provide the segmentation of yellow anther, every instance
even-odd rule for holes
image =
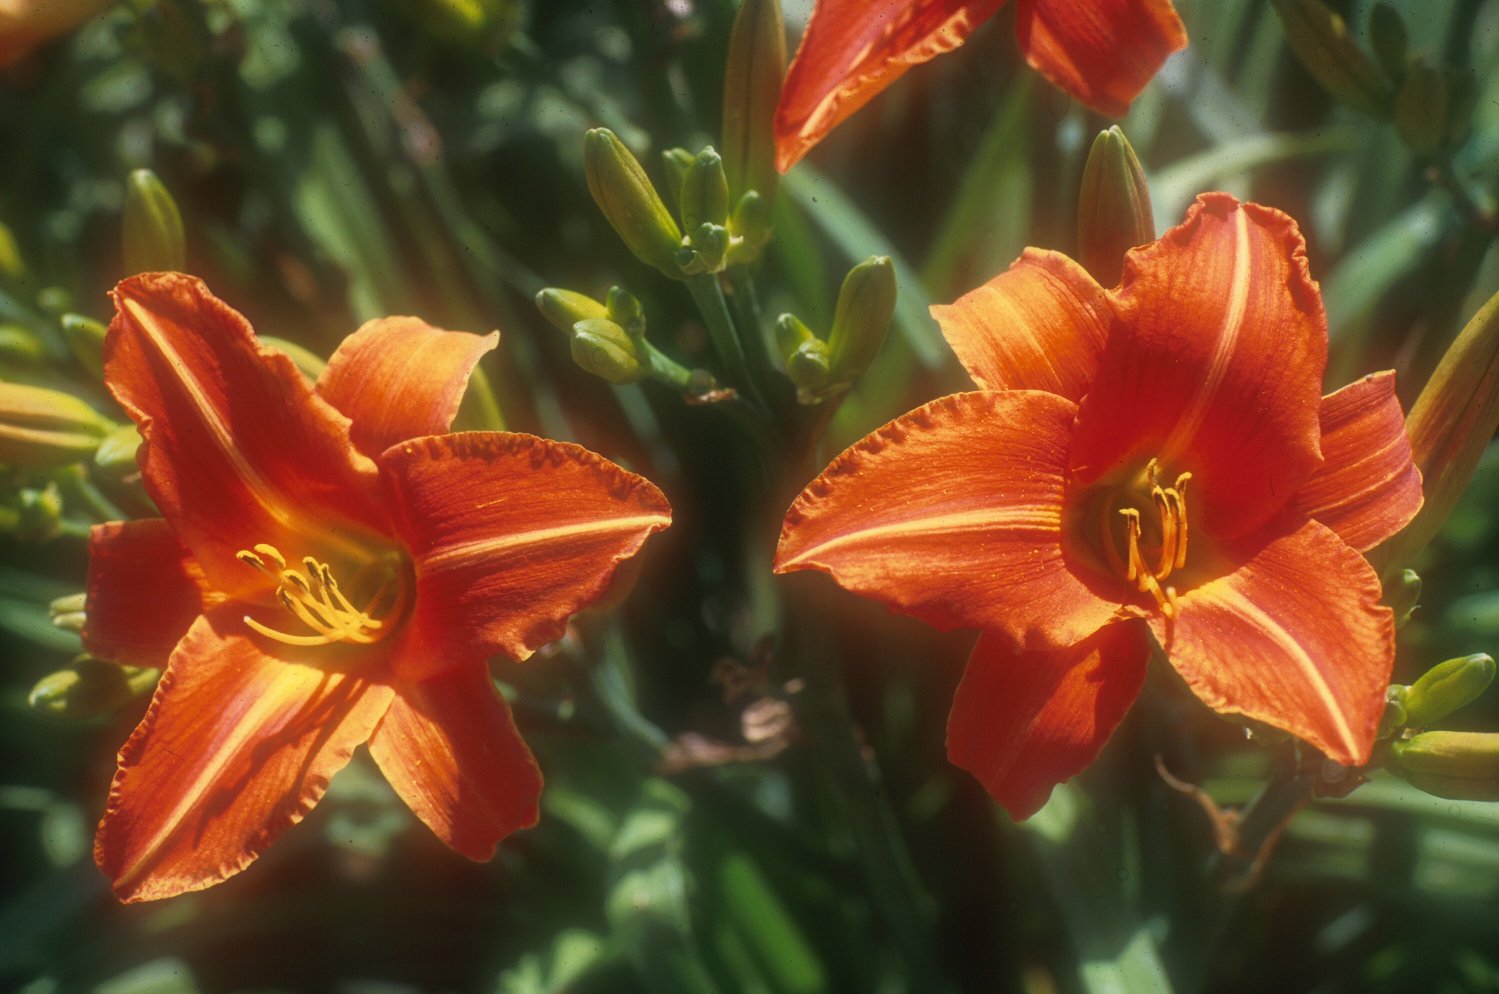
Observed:
[[[306,572],[288,568],[286,558],[272,546],[260,543],[251,550],[241,550],[235,555],[239,560],[277,580],[275,595],[282,606],[315,634],[300,635],[278,631],[248,616],[244,618],[247,627],[267,637],[289,645],[313,646],[344,642],[367,644],[378,641],[385,621],[370,614],[397,582],[393,575],[377,590],[363,610],[356,608],[340,590],[329,565],[309,556],[301,559]],[[398,590],[385,609],[394,612],[402,599]]]
[[[285,569],[286,561],[277,548],[264,542],[254,546],[254,551],[267,561],[273,563],[275,569],[279,571]]]
[[[1153,569],[1147,562],[1141,545],[1144,534],[1140,510],[1133,506],[1120,507],[1117,512],[1125,518],[1125,555],[1121,556],[1105,520],[1102,546],[1112,568],[1143,593],[1149,593],[1169,622],[1178,612],[1178,598],[1174,587],[1164,585],[1165,580],[1186,565],[1189,533],[1185,486],[1191,478],[1191,473],[1181,473],[1172,487],[1161,486],[1159,460],[1151,459],[1144,469],[1142,482],[1148,486],[1149,498],[1158,515],[1160,536],[1158,549],[1153,549],[1155,562]]]

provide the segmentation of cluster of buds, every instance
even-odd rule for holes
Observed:
[[[712,377],[702,370],[690,370],[673,361],[646,339],[646,315],[639,300],[622,287],[610,288],[604,303],[576,291],[547,287],[534,298],[538,309],[549,323],[570,336],[571,353],[576,365],[608,382],[619,385],[636,383],[648,378],[656,379],[686,393],[696,395],[710,392],[716,385]]]
[[[1428,728],[1478,698],[1494,679],[1497,665],[1488,654],[1474,654],[1438,663],[1411,685],[1393,685],[1388,690],[1386,711],[1380,734],[1387,742],[1381,751],[1384,766],[1422,791],[1447,799],[1499,800],[1499,733],[1438,730]]]
[[[775,325],[776,345],[785,366],[786,373],[798,390],[798,400],[804,404],[816,404],[844,393],[877,357],[893,319],[898,288],[891,258],[871,257],[850,270],[843,283],[836,306],[832,328],[825,341],[793,314],[782,314]]]

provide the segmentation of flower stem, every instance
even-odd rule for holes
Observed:
[[[724,367],[729,383],[744,392],[751,404],[764,412],[765,404],[750,374],[745,353],[731,317],[717,276],[713,274],[698,274],[687,279],[687,285],[704,320],[715,351]]]

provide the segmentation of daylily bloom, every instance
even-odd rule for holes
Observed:
[[[825,571],[841,585],[943,628],[982,629],[950,713],[947,749],[1017,818],[1034,813],[1055,786],[1090,764],[1139,692],[1154,639],[1183,680],[1209,708],[1282,727],[1348,766],[1368,761],[1393,660],[1393,622],[1375,573],[1362,555],[1413,518],[1423,499],[1391,373],[1374,374],[1320,398],[1328,344],[1324,311],[1295,222],[1274,210],[1211,193],[1200,198],[1182,225],[1128,254],[1120,287],[1106,292],[1076,262],[1055,252],[1028,250],[1011,269],[933,315],[980,390],[943,397],[893,421],[846,450],[795,500],[785,519],[775,569]]]
[[[959,47],[975,29],[1003,6],[1006,0],[818,0],[785,79],[775,118],[777,167],[783,174],[834,128],[912,67]],[[1121,117],[1170,54],[1187,46],[1187,34],[1170,0],[1016,0],[1016,34],[1025,60],[1052,83],[1093,110]]]
[[[118,662],[166,668],[145,717],[124,746],[94,848],[96,860],[123,901],[151,900],[207,887],[241,870],[311,809],[358,744],[364,744],[392,787],[441,840],[472,860],[488,859],[501,837],[535,822],[542,777],[489,678],[486,659],[497,653],[519,660],[562,633],[569,616],[605,592],[617,567],[671,520],[668,504],[654,485],[575,445],[504,432],[446,433],[474,366],[499,338],[442,331],[411,317],[372,320],[344,341],[313,388],[284,355],[259,345],[247,321],[188,275],[158,272],[123,281],[113,293],[117,311],[105,344],[107,382],[144,437],[139,460],[146,487],[164,517],[103,525],[93,532],[84,639],[90,653]]]

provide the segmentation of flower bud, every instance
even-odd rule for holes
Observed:
[[[723,226],[728,222],[729,206],[729,189],[721,158],[711,146],[700,151],[683,176],[680,209],[684,230],[695,232],[704,224]]]
[[[0,359],[17,361],[23,364],[32,365],[43,363],[48,359],[48,349],[34,331],[24,325],[6,322],[0,324]]]
[[[688,171],[695,160],[695,156],[685,148],[674,147],[662,151],[662,160],[666,178],[665,186],[670,204],[680,215],[682,185]]]
[[[608,291],[606,307],[607,317],[622,328],[633,338],[643,337],[646,330],[646,320],[642,304],[633,294],[621,287],[615,286]]]
[[[1372,62],[1351,37],[1345,20],[1321,0],[1272,0],[1283,23],[1288,45],[1311,76],[1334,97],[1348,105],[1373,114],[1383,115],[1389,111],[1390,92]]]
[[[726,228],[718,224],[704,223],[693,232],[689,247],[684,248],[677,259],[683,273],[690,275],[720,272],[723,268],[729,245],[729,236]]]
[[[605,318],[591,318],[577,322],[572,328],[571,351],[574,360],[581,368],[611,383],[620,384],[635,383],[646,377],[649,371],[637,355],[635,343],[626,331],[614,322]]]
[[[779,0],[745,0],[741,3],[731,35],[726,66],[723,111],[723,150],[729,187],[736,198],[753,189],[770,205],[775,198],[779,176],[775,167],[774,116],[786,70],[787,58],[784,24]]]
[[[607,317],[608,311],[605,305],[581,293],[559,288],[548,288],[539,292],[534,299],[536,306],[546,320],[559,330],[570,334],[574,324],[582,320]]]
[[[730,265],[747,265],[756,261],[770,239],[772,231],[769,202],[758,192],[751,190],[742,195],[735,206],[728,225],[731,240],[727,260]]]
[[[586,133],[584,145],[584,159],[587,182],[593,198],[608,221],[630,250],[641,260],[673,278],[683,278],[675,258],[683,240],[681,232],[636,158],[611,130],[596,127]]]
[[[117,426],[104,437],[94,455],[95,466],[107,476],[118,479],[138,471],[137,452],[143,440],[133,422]]]
[[[1420,61],[1414,61],[1407,68],[1395,99],[1394,114],[1396,128],[1411,150],[1419,156],[1431,156],[1442,149],[1448,131],[1450,104],[1450,82],[1443,72]]]
[[[1422,579],[1413,569],[1403,569],[1399,577],[1385,584],[1384,601],[1391,609],[1394,615],[1394,622],[1397,629],[1403,628],[1419,605],[1422,588]]]
[[[1429,725],[1472,702],[1489,686],[1495,675],[1496,668],[1494,659],[1486,654],[1479,653],[1447,660],[1434,666],[1410,686],[1405,696],[1406,725],[1419,728]]]
[[[1396,770],[1401,777],[1413,786],[1427,794],[1451,800],[1499,801],[1499,776],[1489,777],[1468,777],[1443,774]]]
[[[60,323],[64,340],[73,357],[96,377],[103,378],[103,345],[107,330],[106,326],[91,318],[75,313],[66,313],[61,316]]]
[[[139,169],[132,172],[127,180],[124,213],[124,260],[127,274],[146,272],[184,269],[186,265],[185,237],[182,220],[175,201],[156,175],[151,170]]]
[[[827,340],[832,380],[838,383],[850,383],[865,370],[879,352],[894,316],[897,294],[897,286],[892,259],[884,256],[871,257],[850,270],[843,283],[836,306],[833,325]]]
[[[1451,777],[1499,779],[1499,733],[1444,731],[1427,731],[1406,740],[1393,742],[1391,748],[1397,772],[1437,774]]]
[[[830,383],[830,363],[827,345],[821,340],[814,337],[803,342],[786,357],[786,369],[788,377],[798,389],[798,399],[803,403],[815,403],[823,399],[822,395]]]
[[[60,391],[14,383],[0,383],[0,464],[27,467],[47,467],[67,464],[90,458],[113,425],[80,399]]]
[[[783,358],[787,358],[806,341],[817,339],[815,333],[793,314],[785,313],[777,319],[774,330],[777,349]]]
[[[1402,685],[1393,685],[1388,688],[1385,707],[1376,734],[1376,739],[1382,741],[1390,738],[1399,732],[1407,724],[1407,714],[1405,706],[1405,699],[1408,688]]]
[[[1131,145],[1120,128],[1113,125],[1095,138],[1082,174],[1078,211],[1078,231],[1079,261],[1100,284],[1107,287],[1116,285],[1121,277],[1125,252],[1132,248],[1153,241],[1156,235],[1150,196],[1143,171]]]
[[[1371,46],[1380,67],[1388,77],[1398,83],[1403,77],[1407,67],[1408,33],[1400,15],[1390,4],[1380,2],[1371,9],[1369,22]]]
[[[28,697],[29,706],[36,712],[53,718],[79,720],[110,713],[153,688],[159,677],[160,670],[113,664],[84,655],[76,658],[70,666],[42,678],[33,688]]]
[[[1482,455],[1499,425],[1499,295],[1495,295],[1480,309],[1451,344],[1412,407],[1406,423],[1416,467],[1422,472],[1424,504],[1411,523],[1384,545],[1378,556],[1385,565],[1398,568],[1407,564],[1422,550],[1445,522],[1471,480]]]
[[[19,540],[29,542],[45,542],[57,537],[61,532],[63,505],[62,497],[56,483],[50,482],[41,488],[25,487],[6,495],[6,499],[0,505],[0,529]]]

